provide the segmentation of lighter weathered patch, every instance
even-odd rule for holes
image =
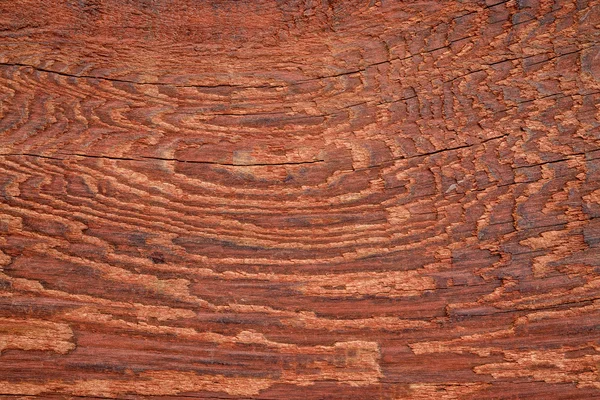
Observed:
[[[23,350],[28,351],[32,350],[51,351],[62,354],[65,354],[72,350],[76,347],[73,341],[73,333],[70,327],[66,324],[34,319],[23,320],[8,318],[0,318],[0,352],[9,349]]]

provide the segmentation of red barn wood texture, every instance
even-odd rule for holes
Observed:
[[[0,398],[24,398],[413,399],[600,399],[600,0],[445,1],[285,0],[0,0]]]

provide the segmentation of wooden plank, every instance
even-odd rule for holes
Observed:
[[[88,398],[427,399],[600,399],[600,43],[600,1],[587,1],[287,1],[95,0],[38,2],[21,0],[0,2],[0,398]]]

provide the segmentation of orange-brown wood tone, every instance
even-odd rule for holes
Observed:
[[[369,0],[0,0],[0,399],[40,398],[385,399],[600,399],[600,0],[423,1]]]

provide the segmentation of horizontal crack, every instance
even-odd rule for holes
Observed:
[[[255,167],[272,166],[303,165],[323,163],[332,163],[346,160],[341,158],[337,159],[333,158],[329,159],[318,159],[303,161],[295,161],[272,163],[250,163],[246,164],[238,163],[231,163],[212,161],[201,161],[162,157],[149,156],[129,157],[123,157],[104,155],[94,155],[78,153],[55,153],[52,155],[47,155],[31,153],[2,153],[0,156],[27,156],[55,160],[65,160],[69,157],[76,157],[102,159],[125,161],[137,161],[154,160],[197,164],[201,164],[234,167]],[[370,166],[362,168],[354,168],[346,170],[356,172],[382,167],[398,161],[407,160],[431,156],[442,153],[464,149],[482,145],[488,142],[508,137],[508,133],[492,137],[476,143],[469,144],[436,150],[429,152],[392,158]],[[567,154],[562,158],[527,165],[513,166],[515,170],[568,161],[577,157],[586,156],[588,152],[579,152],[577,153]],[[498,187],[522,183],[530,183],[528,182],[513,182],[498,186]],[[57,157],[58,154],[65,157]]]
[[[577,152],[579,153],[574,153],[566,155],[563,158],[535,163],[526,165],[513,167],[513,169],[517,170],[518,169],[530,168],[543,165],[557,163],[564,162],[572,160],[577,157],[585,156],[588,153],[584,152]]]
[[[66,160],[70,157],[77,157],[123,161],[138,161],[153,160],[179,162],[184,163],[203,164],[224,166],[241,167],[275,166],[295,165],[314,164],[326,161],[321,159],[306,161],[289,162],[273,163],[263,163],[241,164],[228,163],[209,161],[203,161],[185,160],[173,158],[169,158],[146,156],[140,156],[139,158],[110,156],[104,155],[92,155],[76,153],[57,153],[65,156],[65,158],[29,153],[7,153],[3,154],[0,154],[0,156],[26,156],[57,160]]]
[[[508,136],[509,134],[505,134],[489,138],[477,143],[470,144],[453,147],[449,148],[441,149],[425,153],[415,154],[407,157],[405,156],[390,159],[382,162],[378,164],[372,165],[368,167],[358,169],[351,169],[354,171],[360,171],[375,168],[381,167],[388,164],[395,162],[395,161],[408,160],[430,156],[446,152],[469,148],[476,146],[482,145],[490,141],[500,139]]]
[[[244,89],[271,88],[279,88],[286,87],[283,85],[260,85],[252,86],[229,84],[201,85],[186,85],[158,82],[152,82],[136,81],[118,78],[113,78],[91,75],[86,75],[82,74],[78,75],[44,68],[22,63],[0,63],[0,66],[9,67],[13,66],[16,67],[30,68],[38,71],[72,78],[87,79],[93,79],[114,82],[140,85],[163,86],[186,88],[203,88],[207,89],[214,88],[226,87]]]

